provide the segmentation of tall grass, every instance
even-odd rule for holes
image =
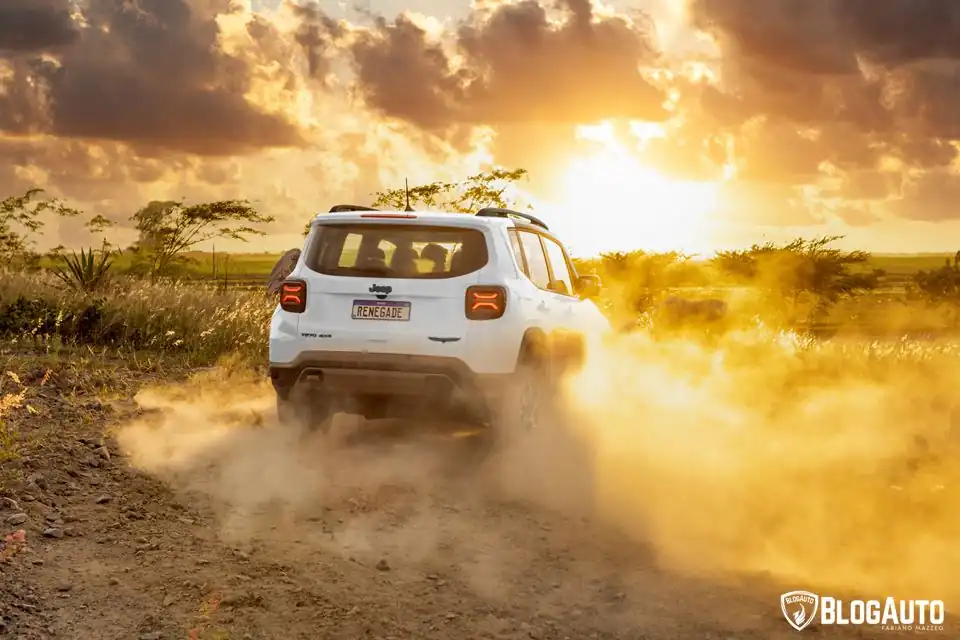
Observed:
[[[269,321],[276,301],[260,292],[229,291],[215,292],[174,284],[151,284],[133,278],[117,280],[110,290],[96,294],[86,294],[67,287],[51,276],[43,274],[5,273],[0,280],[0,337],[8,343],[90,345],[133,351],[153,351],[180,357],[193,364],[209,364],[228,354],[265,362],[267,354]]]
[[[7,372],[4,376],[0,377],[0,491],[4,490],[10,481],[9,474],[10,464],[5,464],[17,459],[19,455],[18,442],[18,434],[8,418],[8,414],[22,406],[27,393],[27,388],[20,381],[15,372]],[[11,391],[7,391],[8,382],[14,383],[18,389]]]

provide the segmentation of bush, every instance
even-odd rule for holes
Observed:
[[[51,342],[116,348],[133,351],[146,350],[176,354],[195,364],[208,364],[227,354],[236,354],[252,360],[266,360],[269,322],[276,301],[259,292],[232,292],[216,293],[200,288],[160,283],[151,284],[135,279],[118,279],[112,291],[90,294],[65,287],[48,274],[6,273],[0,282],[0,336],[13,341]]]

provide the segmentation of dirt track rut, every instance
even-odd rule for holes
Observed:
[[[128,405],[110,418],[66,424],[60,437],[23,462],[27,483],[0,504],[4,531],[24,528],[27,544],[0,566],[0,636],[16,638],[141,639],[267,638],[604,639],[795,638],[778,611],[781,586],[758,580],[683,577],[658,568],[648,549],[568,509],[554,509],[493,489],[499,470],[478,454],[474,440],[441,434],[425,438],[391,434],[328,446],[295,439],[281,427],[257,418],[258,427],[235,430],[207,426],[219,436],[215,446],[186,448],[175,433],[195,431],[197,415],[165,417],[168,431],[148,425],[117,440],[97,441],[108,423],[128,423],[137,412]],[[822,633],[834,637],[870,637],[830,628]],[[16,526],[6,523],[22,512],[28,520]]]

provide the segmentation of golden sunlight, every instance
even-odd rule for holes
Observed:
[[[719,184],[676,180],[668,178],[655,169],[642,163],[628,146],[619,140],[611,122],[578,127],[578,137],[598,144],[596,149],[572,159],[560,175],[556,208],[563,212],[565,218],[589,221],[587,230],[578,226],[575,244],[580,251],[589,251],[602,235],[605,245],[610,245],[610,227],[614,226],[620,230],[616,249],[641,248],[652,251],[678,250],[693,253],[707,251],[710,240],[709,226],[716,207]],[[658,137],[662,132],[649,130],[644,132],[651,137]],[[631,132],[636,135],[641,132],[634,126]]]

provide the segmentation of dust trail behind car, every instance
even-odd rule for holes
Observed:
[[[351,556],[396,551],[426,561],[442,547],[477,559],[478,581],[492,591],[509,584],[511,571],[529,567],[531,550],[511,537],[526,526],[503,527],[504,518],[521,518],[516,502],[576,516],[591,515],[595,533],[613,526],[652,548],[664,566],[698,574],[762,573],[793,584],[882,595],[951,600],[957,590],[950,578],[960,567],[952,542],[959,525],[955,432],[960,414],[954,392],[960,380],[956,345],[816,343],[791,334],[756,329],[731,333],[709,347],[690,340],[654,340],[641,332],[592,347],[584,370],[566,381],[567,410],[563,427],[516,438],[508,449],[484,458],[456,433],[407,424],[392,436],[351,444],[349,425],[335,431],[330,439],[307,438],[272,421],[270,388],[246,374],[208,374],[187,386],[144,392],[140,403],[161,411],[123,428],[119,437],[137,465],[214,499],[223,516],[224,534],[240,540],[335,509],[337,531],[309,538],[326,549]],[[591,537],[579,529],[564,540],[571,554],[589,558],[595,550]]]
[[[594,349],[586,370],[568,382],[577,424],[596,448],[598,504],[603,518],[652,543],[666,564],[688,570],[766,572],[792,583],[883,595],[897,593],[912,598],[950,598],[957,593],[952,577],[960,567],[953,541],[960,525],[957,450],[960,406],[953,391],[960,380],[957,344],[843,342],[821,343],[786,332],[755,330],[730,333],[712,347],[685,340],[652,340],[640,333]]]

